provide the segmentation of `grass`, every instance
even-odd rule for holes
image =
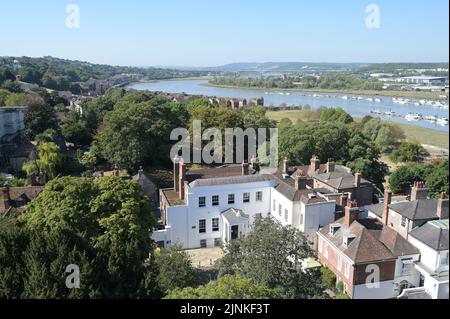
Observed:
[[[413,141],[414,140],[420,142],[418,143],[429,145],[440,148],[449,149],[449,134],[446,132],[405,124],[395,123],[397,125],[402,129],[405,134],[407,140]],[[289,118],[294,124],[299,121],[309,121],[318,119],[318,113],[313,111],[307,110],[289,110],[287,111],[269,111],[266,113],[269,118],[276,121],[279,121],[284,118]]]

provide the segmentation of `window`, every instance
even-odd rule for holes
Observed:
[[[249,203],[250,201],[250,193],[244,193],[243,196],[243,202],[245,203]]]
[[[235,202],[235,194],[228,194],[228,204],[234,204]]]
[[[276,211],[276,201],[274,198],[273,203],[273,211]]]
[[[213,232],[218,231],[219,231],[219,218],[213,218],[212,221],[212,230]]]
[[[328,247],[327,243],[324,243],[323,248],[323,253],[324,257],[328,259]]]
[[[449,252],[444,252],[443,255],[440,256],[440,265],[443,266],[448,265],[449,259]]]
[[[281,217],[282,213],[282,206],[283,205],[279,204],[278,209],[279,216]]]
[[[263,192],[260,191],[256,192],[256,201],[262,201],[262,193]]]
[[[200,221],[199,219],[199,233],[206,233],[206,221],[205,219],[201,219]]]
[[[202,197],[204,196],[200,197],[199,198],[199,207],[205,207],[206,205],[206,197]]]
[[[322,252],[323,241],[322,238],[319,238],[318,249],[318,250],[321,254]]]
[[[207,241],[206,239],[202,239],[201,241],[200,239],[200,247],[203,248],[207,248]]]
[[[285,218],[286,223],[288,220],[288,211],[286,208],[284,212],[285,216],[284,215]]]
[[[401,227],[406,228],[406,224],[407,220],[406,217],[402,216],[401,221]]]
[[[255,219],[259,219],[262,218],[262,214],[260,213],[256,213],[254,217]]]
[[[405,275],[410,274],[413,268],[413,262],[412,258],[405,258],[407,259],[402,259],[402,275]]]
[[[219,247],[222,246],[222,239],[220,238],[215,238],[214,241],[214,245],[215,247]]]
[[[350,266],[350,262],[349,264],[346,260],[345,263],[345,271],[344,273],[347,278],[349,278]]]
[[[212,198],[212,206],[218,206],[219,204],[219,195],[213,195]]]
[[[342,262],[342,256],[340,255],[338,255],[338,262],[337,267],[338,271],[341,271],[342,269],[342,264],[341,266]]]
[[[304,221],[303,220],[304,218],[303,213],[300,213],[299,219],[301,219],[299,221],[300,225],[303,225]]]

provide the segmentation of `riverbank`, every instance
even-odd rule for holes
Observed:
[[[203,86],[212,87],[233,89],[252,90],[257,90],[263,92],[303,92],[307,93],[328,94],[347,94],[363,96],[381,96],[401,98],[415,99],[436,100],[447,100],[439,97],[441,95],[447,95],[443,92],[412,91],[384,90],[380,91],[372,90],[355,90],[347,89],[343,90],[331,89],[325,89],[315,88],[311,89],[289,88],[290,89],[275,88],[244,87],[225,85],[219,85],[209,83],[201,84]]]
[[[398,125],[403,131],[408,141],[409,140],[415,140],[422,144],[448,150],[449,148],[449,134],[446,132],[400,123],[395,123],[384,121],[384,122]],[[317,112],[309,110],[292,110],[290,111],[269,111],[266,113],[269,119],[279,122],[281,119],[286,118],[290,119],[295,124],[298,120],[305,121],[318,120],[319,116]],[[354,119],[358,121],[358,118]]]

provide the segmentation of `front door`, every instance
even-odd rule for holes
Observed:
[[[238,225],[235,225],[231,226],[231,239],[237,239],[238,237],[238,233],[239,227]]]

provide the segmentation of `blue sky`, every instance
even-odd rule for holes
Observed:
[[[0,3],[0,55],[19,56],[51,56],[117,65],[162,65],[213,66],[236,62],[294,61],[311,62],[447,62],[449,53],[449,5],[448,0],[285,0],[135,0],[119,1],[51,0],[33,1],[13,0]],[[80,29],[68,29],[65,24],[67,14],[65,8],[72,2],[80,7]],[[370,29],[366,27],[366,6],[372,3],[378,5],[380,12],[380,29]]]

